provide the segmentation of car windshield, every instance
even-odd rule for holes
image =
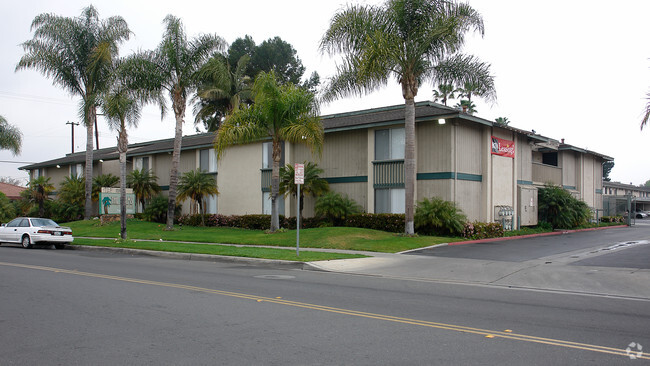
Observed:
[[[31,219],[33,227],[34,226],[58,226],[58,224],[53,221],[49,219],[38,218],[36,219]]]

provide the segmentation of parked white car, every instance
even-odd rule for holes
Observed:
[[[72,230],[68,227],[62,227],[52,220],[44,218],[19,217],[6,224],[2,224],[0,228],[0,243],[10,243],[21,244],[25,248],[30,248],[35,244],[54,244],[57,249],[63,249],[66,244],[73,242]]]

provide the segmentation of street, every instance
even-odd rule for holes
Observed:
[[[177,260],[97,252],[41,249],[25,250],[16,246],[1,245],[0,250],[0,327],[3,340],[0,344],[0,365],[82,365],[147,364],[182,365],[394,365],[398,364],[457,365],[511,364],[516,365],[581,364],[618,365],[648,364],[649,356],[636,348],[640,345],[650,352],[650,301],[646,293],[637,298],[441,281],[428,281],[394,277],[284,269],[244,264]],[[588,245],[577,244],[570,251],[589,249]],[[418,255],[420,261],[437,259]],[[641,246],[617,251],[639,250]],[[566,267],[586,268],[567,263]],[[611,235],[607,229],[599,237]],[[589,260],[604,260],[604,255]]]

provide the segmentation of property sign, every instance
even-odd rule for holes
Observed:
[[[295,176],[295,184],[304,184],[304,164],[300,164],[296,163],[294,166]]]
[[[515,145],[514,141],[506,140],[502,139],[492,136],[492,154],[507,157],[514,158],[515,154]]]
[[[99,197],[99,214],[104,215],[108,214],[113,215],[120,215],[120,188],[112,188],[102,187]],[[135,195],[132,189],[128,188],[126,190],[126,214],[135,214]]]

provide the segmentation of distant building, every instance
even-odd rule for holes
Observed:
[[[611,182],[603,181],[603,202],[604,215],[608,216],[621,215],[625,214],[627,209],[628,195],[630,201],[632,213],[641,210],[642,211],[650,211],[650,187],[641,186],[637,186],[630,184],[626,184],[618,182]]]
[[[6,195],[9,199],[10,200],[17,200],[21,198],[20,193],[27,189],[24,187],[18,186],[6,183],[4,183],[0,182],[0,192]]]
[[[507,126],[499,126],[490,121],[433,102],[418,102],[416,106],[416,200],[436,196],[457,203],[471,221],[491,222],[495,221],[524,226],[537,225],[537,189],[547,183],[559,185],[595,209],[603,209],[602,163],[613,158],[527,131]],[[348,195],[370,213],[403,213],[405,204],[404,193],[404,105],[386,107],[325,116],[321,119],[326,132],[322,156],[313,157],[306,146],[288,143],[284,144],[282,164],[314,160],[323,170],[332,190]],[[213,147],[214,134],[204,134],[183,137],[179,174],[199,168],[215,176],[219,188],[220,196],[208,198],[208,213],[249,214],[270,213],[271,141],[262,141],[228,148],[221,160],[217,161]],[[164,191],[168,190],[173,138],[129,145],[128,170],[146,168],[154,171]],[[41,175],[52,177],[52,183],[58,186],[69,174],[83,174],[85,155],[81,152],[62,158],[25,166],[32,178]],[[119,165],[116,147],[94,151],[94,174],[119,174]],[[295,203],[292,197],[280,201],[280,214],[295,216]],[[304,216],[313,216],[314,199],[310,197],[305,200]],[[183,205],[183,213],[189,213],[189,202]]]

